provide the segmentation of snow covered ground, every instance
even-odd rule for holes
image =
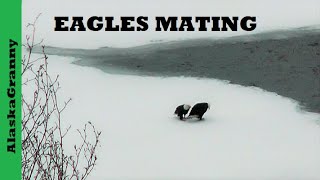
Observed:
[[[64,123],[72,125],[73,130],[68,138],[71,146],[78,139],[72,135],[76,128],[81,128],[85,122],[91,121],[102,131],[101,144],[98,154],[98,164],[89,179],[95,180],[116,179],[122,180],[129,179],[320,179],[320,127],[317,123],[320,119],[319,114],[310,113],[299,110],[296,101],[256,88],[233,85],[218,80],[178,77],[172,78],[131,76],[127,75],[112,75],[93,68],[77,66],[70,63],[72,59],[68,57],[49,56],[49,70],[54,74],[60,74],[61,98],[70,96],[73,100],[63,115]],[[205,120],[200,122],[193,121],[187,122],[179,121],[173,114],[175,107],[183,103],[192,104],[203,101],[211,103],[211,108],[204,116]]]

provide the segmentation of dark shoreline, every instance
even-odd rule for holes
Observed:
[[[80,59],[74,63],[79,65],[95,67],[108,72],[111,68],[115,67],[129,73],[155,76],[180,76],[203,77],[227,80],[233,83],[248,86],[256,86],[283,96],[292,98],[296,100],[309,111],[316,112],[320,112],[320,30],[313,30],[298,29],[293,31],[272,32],[250,36],[242,36],[217,40],[203,39],[161,43],[129,48],[102,48],[94,50],[65,49],[61,48],[47,47],[46,52],[51,54],[78,57]]]

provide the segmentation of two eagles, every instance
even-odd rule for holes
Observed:
[[[191,117],[196,117],[200,119],[198,120],[200,120],[204,119],[202,118],[204,114],[207,110],[208,109],[210,109],[210,105],[208,103],[202,102],[204,103],[198,103],[193,106],[189,114],[188,118]],[[174,114],[175,114],[181,119],[179,120],[184,120],[186,119],[186,115],[191,107],[191,106],[187,104],[183,104],[179,106],[176,109]]]

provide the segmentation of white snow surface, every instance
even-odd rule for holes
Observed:
[[[63,120],[66,125],[73,125],[67,140],[70,150],[79,139],[75,129],[83,127],[85,122],[90,121],[102,132],[101,139],[101,146],[98,151],[98,164],[90,176],[89,180],[126,179],[251,179],[320,179],[320,128],[318,122],[320,118],[319,114],[307,112],[300,109],[296,101],[256,88],[229,84],[223,81],[211,79],[200,79],[185,77],[164,78],[109,74],[93,68],[78,66],[70,63],[74,60],[69,57],[49,56],[49,69],[52,74],[60,74],[60,83],[62,87],[60,94],[61,99],[69,97],[73,98],[63,115]],[[212,108],[204,115],[205,121],[191,121],[183,122],[173,115],[176,106],[186,103],[192,105],[198,102],[209,102]]]

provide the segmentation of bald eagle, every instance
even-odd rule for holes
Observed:
[[[191,107],[191,106],[187,104],[183,104],[183,105],[178,106],[175,111],[174,114],[177,114],[175,115],[179,116],[180,120],[184,120],[183,119],[188,112]]]
[[[201,120],[202,120],[202,118],[204,114],[207,110],[208,109],[210,109],[210,105],[207,103],[198,103],[194,105],[191,110],[188,117],[193,116],[200,118],[198,119]]]

